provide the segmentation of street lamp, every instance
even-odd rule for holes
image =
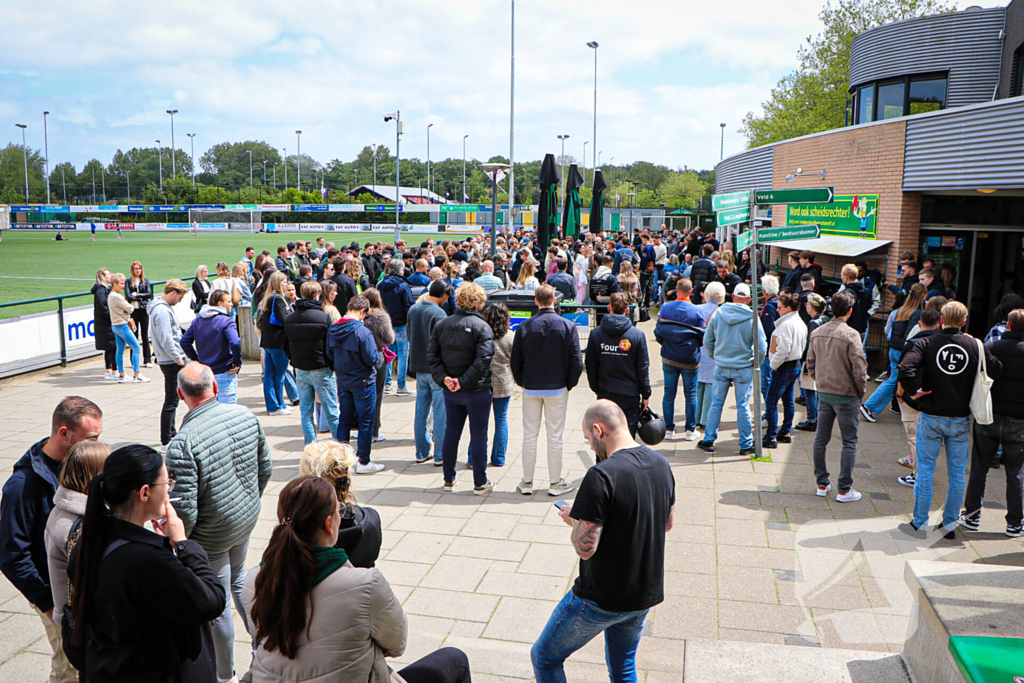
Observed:
[[[301,192],[301,145],[300,147],[302,130],[296,130],[297,140],[297,187],[299,192]]]
[[[22,130],[23,136],[23,156],[24,170],[25,192],[25,202],[29,204],[29,188],[27,166],[27,145],[25,133],[27,125],[23,124],[14,124]]]
[[[514,123],[515,65],[515,0],[511,0],[510,29],[510,54],[511,58],[510,67],[510,138],[509,161],[508,190],[508,196],[510,224],[514,229],[515,180],[514,175]]]
[[[194,146],[194,140],[195,134],[188,133],[187,135],[190,139],[191,151],[191,168],[192,182],[193,188],[195,185],[195,169]]]
[[[593,149],[596,153],[597,148],[596,139],[597,107],[597,49],[600,44],[596,41],[587,42],[587,46],[594,50],[594,107],[593,138],[592,138],[594,145]],[[594,166],[595,172],[597,167],[595,160]]]
[[[395,112],[383,115],[384,121],[388,122],[392,120],[396,121],[396,156],[395,167],[396,171],[395,184],[396,192],[395,215],[395,228],[394,237],[396,245],[400,237],[400,227],[399,223],[401,203],[400,184],[400,139],[403,132],[403,127],[400,118],[400,111],[396,110]]]
[[[263,163],[263,167],[264,181],[263,185],[266,186],[267,182],[266,164],[267,164],[269,160],[265,160],[261,163]]]
[[[160,146],[162,142],[158,139],[155,141],[158,146],[159,174],[159,186],[162,193],[163,188],[162,179],[162,152]]]
[[[466,182],[466,140],[469,136],[465,134],[463,140],[463,192],[461,197],[459,203],[463,203],[467,201]]]
[[[430,128],[435,124],[431,123],[427,125],[427,174],[427,178],[428,192],[431,190],[430,177]]]
[[[288,179],[287,172],[287,152],[286,148],[281,148],[284,153],[284,159],[283,163],[284,169],[284,189],[287,190],[288,186],[287,177]]]
[[[128,168],[126,172],[127,193],[128,197],[127,200],[130,205],[131,200],[130,191],[130,173],[132,169]]]
[[[250,187],[254,187],[253,181],[253,177],[252,154],[252,150],[245,150],[249,156],[250,176]]]
[[[561,142],[562,146],[561,157],[561,163],[562,171],[561,175],[562,181],[562,195],[561,202],[564,206],[565,190],[565,141],[571,137],[567,134],[565,135],[558,135],[557,137]]]
[[[50,112],[44,110],[43,114],[44,120],[44,152],[45,174],[47,198],[47,204],[51,203],[50,190],[50,186],[48,164],[48,145],[47,122],[47,117]]]
[[[720,123],[721,131],[721,141],[720,156],[720,160],[724,158],[724,134],[726,126],[726,123]]]
[[[492,259],[496,254],[496,226],[497,204],[497,176],[500,171],[511,169],[510,165],[499,163],[486,163],[479,166],[492,177],[492,206],[491,229],[491,248],[490,252]]]
[[[273,166],[273,185],[276,191],[277,188],[276,181],[276,167],[278,164],[278,162],[275,162]]]
[[[584,141],[583,146],[583,154],[582,158],[583,162],[583,171],[584,187],[586,183],[586,147],[589,141]]]
[[[175,145],[174,136],[174,129],[173,118],[174,114],[178,113],[178,110],[165,110],[170,115],[171,119],[172,147],[172,179],[176,176]]]

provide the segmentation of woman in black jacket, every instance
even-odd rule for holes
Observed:
[[[198,312],[207,302],[212,286],[208,280],[209,272],[207,265],[201,265],[197,267],[192,287],[193,298],[192,307],[193,311]]]
[[[376,366],[376,399],[373,436],[373,442],[383,441],[386,437],[380,436],[381,416],[385,384],[387,377],[385,370],[389,362],[386,356],[385,349],[394,344],[396,337],[388,311],[384,308],[379,291],[371,287],[362,292],[370,304],[370,310],[363,322],[373,335],[378,352],[378,362]],[[389,349],[391,360],[396,356]]]
[[[118,374],[115,356],[116,348],[116,340],[112,330],[108,301],[111,274],[109,270],[102,268],[97,271],[96,281],[91,290],[94,297],[94,319],[93,323],[95,348],[104,352],[105,379],[112,381],[118,381]]]
[[[146,445],[132,444],[113,451],[105,461],[103,471],[90,482],[86,511],[69,566],[69,575],[74,576],[72,599],[74,626],[70,639],[71,648],[85,647],[85,677],[90,680],[117,683],[135,681],[208,683],[216,679],[214,652],[209,622],[222,613],[227,595],[200,544],[186,539],[183,525],[170,502],[168,493],[174,488],[161,454]],[[145,523],[152,522],[154,531],[146,530]]]
[[[153,299],[153,291],[149,280],[145,277],[143,266],[138,260],[131,264],[129,279],[126,284],[125,295],[128,302],[132,304],[134,309],[132,317],[136,324],[136,333],[139,338],[142,347],[144,360],[144,367],[152,367],[148,325],[149,321],[148,308]]]
[[[487,433],[492,398],[491,363],[494,352],[493,332],[480,313],[487,299],[483,288],[473,283],[464,283],[455,291],[457,309],[453,315],[436,323],[428,346],[427,357],[433,379],[443,389],[446,411],[446,427],[443,445],[444,491],[454,490],[455,470],[459,441],[468,416],[470,424],[470,451],[473,463],[474,495],[484,495],[494,488],[486,478],[487,455]]]
[[[266,278],[267,283],[259,308],[260,348],[264,349],[263,372],[263,388],[268,415],[290,415],[291,411],[285,402],[284,383],[289,361],[284,349],[288,341],[284,329],[284,322],[288,315],[288,307],[285,296],[284,288],[287,283],[284,273],[275,271]]]

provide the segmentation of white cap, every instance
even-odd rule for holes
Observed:
[[[733,295],[735,297],[750,298],[751,294],[750,287],[745,283],[740,283],[734,288]]]

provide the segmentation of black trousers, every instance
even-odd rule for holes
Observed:
[[[143,308],[139,308],[134,310],[131,317],[136,323],[136,335],[140,342],[143,352],[143,363],[150,363],[152,358],[149,334],[149,318],[147,310]]]
[[[110,370],[116,371],[117,367],[116,358],[116,350],[108,350],[104,352],[104,359],[105,369]]]
[[[635,438],[641,409],[640,399],[639,395],[628,396],[609,393],[602,391],[598,393],[597,398],[610,400],[618,405],[623,411],[626,417],[631,436]]]
[[[175,421],[179,398],[177,394],[177,376],[182,366],[175,363],[159,365],[164,377],[164,402],[161,410],[160,423],[160,436],[162,445],[167,445],[176,434]]]
[[[388,372],[388,367],[384,360],[383,353],[378,349],[379,361],[376,367],[376,399],[374,417],[373,437],[376,438],[379,434],[381,423],[382,406],[384,393],[384,388]]]
[[[1005,473],[1007,510],[1005,518],[1008,525],[1016,526],[1022,524],[1022,467],[1024,463],[1024,419],[995,415],[991,425],[982,425],[975,423],[970,472],[965,498],[965,514],[972,518],[980,518],[987,478],[991,463],[995,462],[998,449],[1002,446],[1001,460]]]
[[[468,658],[464,652],[454,647],[446,647],[427,655],[399,671],[398,674],[408,683],[471,683],[471,675]]]

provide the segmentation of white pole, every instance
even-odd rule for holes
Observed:
[[[509,218],[510,228],[514,230],[514,221],[512,209],[515,203],[514,144],[514,104],[515,82],[515,0],[511,0],[511,57],[510,80],[510,146],[508,184]]]

